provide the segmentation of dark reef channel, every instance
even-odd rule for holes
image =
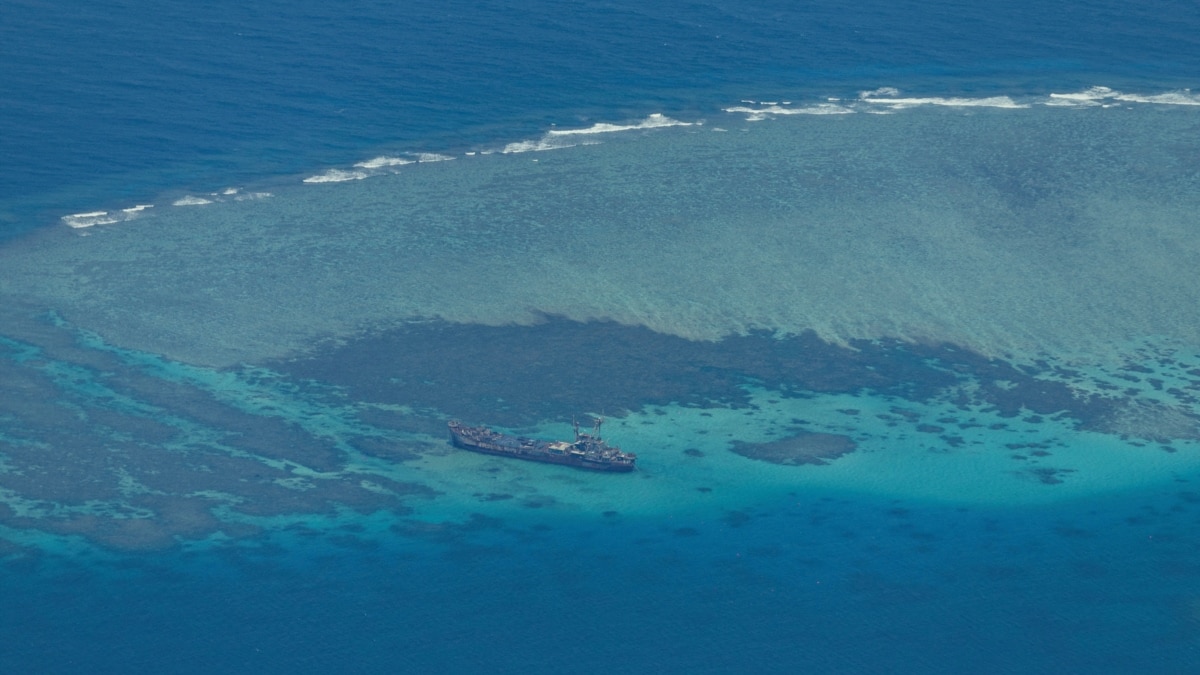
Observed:
[[[811,333],[781,337],[762,331],[712,342],[694,341],[610,322],[580,323],[552,316],[534,325],[482,326],[434,321],[406,324],[346,342],[326,345],[303,357],[262,364],[299,381],[312,380],[341,387],[354,399],[382,403],[401,403],[474,422],[520,429],[550,419],[565,420],[583,411],[617,415],[649,405],[744,406],[750,402],[746,384],[757,384],[788,396],[869,391],[919,403],[946,396],[957,385],[971,380],[978,386],[958,389],[952,394],[955,405],[992,407],[1002,415],[1064,415],[1083,428],[1101,429],[1123,401],[1120,397],[1079,397],[1063,382],[1040,379],[1037,373],[951,345],[914,344],[891,340],[856,341],[845,347],[828,343]],[[386,415],[371,420],[387,426]]]

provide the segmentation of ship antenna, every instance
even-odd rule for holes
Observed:
[[[575,441],[578,442],[580,434],[579,433],[579,424],[577,418],[573,416],[572,420],[573,428],[575,436]]]
[[[594,434],[596,440],[600,440],[600,429],[604,419],[603,417],[598,417],[595,419]]]

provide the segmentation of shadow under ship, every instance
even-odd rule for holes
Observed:
[[[503,434],[485,427],[466,426],[457,421],[450,421],[448,425],[453,446],[482,453],[607,472],[629,472],[635,468],[636,455],[607,444],[600,436],[601,419],[597,419],[591,433],[581,433],[578,422],[574,422],[575,442],[545,441]]]

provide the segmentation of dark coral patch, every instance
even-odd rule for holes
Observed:
[[[722,520],[731,527],[741,527],[750,521],[752,517],[750,513],[742,510],[733,510],[726,513]]]
[[[1063,476],[1076,471],[1073,469],[1066,469],[1046,467],[1034,467],[1016,473],[1025,477],[1033,479],[1045,485],[1052,485],[1064,483]]]
[[[920,404],[946,395],[954,405],[988,408],[1003,417],[1040,421],[1046,416],[1072,419],[1079,428],[1102,431],[1126,401],[1122,396],[1086,396],[1059,380],[1071,374],[1044,362],[1020,367],[949,344],[910,343],[893,340],[856,340],[847,345],[829,344],[811,333],[785,336],[759,331],[711,342],[689,340],[612,322],[577,322],[547,315],[536,325],[487,326],[428,321],[409,323],[321,347],[302,357],[259,364],[299,382],[319,381],[358,401],[388,403],[403,402],[414,408],[486,424],[514,427],[534,425],[548,419],[568,420],[582,410],[604,411],[611,415],[649,407],[662,416],[664,405],[749,407],[750,397],[744,386],[753,383],[789,396],[870,391]],[[364,413],[364,422],[414,432],[425,416]],[[884,419],[892,426],[920,423],[919,414],[905,406],[894,406]],[[847,407],[839,412],[849,416],[863,413]],[[955,387],[968,379],[979,386]],[[937,420],[937,427],[954,422],[947,418]]]
[[[851,438],[841,435],[821,433],[803,432],[775,441],[763,443],[751,443],[740,441],[734,441],[731,447],[732,451],[742,456],[781,465],[824,465],[837,458],[856,450],[856,445]]]
[[[513,498],[513,495],[505,493],[490,493],[484,494],[480,493],[476,493],[476,497],[481,501],[488,502],[509,500]]]
[[[653,405],[679,404],[705,407],[715,403],[740,406],[750,403],[743,385],[753,381],[786,393],[886,391],[916,400],[927,400],[957,380],[956,376],[926,365],[927,359],[910,356],[899,342],[864,342],[850,347],[828,344],[811,333],[783,338],[765,331],[712,342],[693,341],[611,322],[582,323],[549,316],[541,323],[530,326],[461,325],[435,321],[406,324],[351,340],[329,345],[303,357],[261,364],[300,381],[314,380],[340,387],[355,399],[391,403],[399,401],[476,422],[515,427],[536,424],[546,419],[568,419],[581,410],[603,410],[612,415]],[[391,427],[383,419],[372,421]]]
[[[1053,527],[1053,531],[1060,537],[1077,539],[1084,538],[1091,538],[1095,536],[1094,532],[1066,523],[1062,523]]]

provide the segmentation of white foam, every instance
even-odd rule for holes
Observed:
[[[548,135],[555,136],[602,134],[626,131],[661,128],[679,126],[691,126],[697,123],[679,121],[659,113],[649,114],[646,119],[634,124],[627,124],[597,123],[589,127],[581,129],[556,129],[548,131]]]
[[[580,145],[589,145],[599,143],[594,140],[571,140],[561,137],[546,136],[540,139],[523,141],[507,144],[500,152],[504,154],[509,154],[529,152],[536,152],[568,148]]]
[[[303,183],[331,183],[344,182],[354,180],[360,180],[368,177],[368,173],[364,171],[351,171],[340,169],[330,169],[323,173],[303,179]]]
[[[1029,108],[1029,104],[1018,102],[1008,96],[996,96],[972,98],[964,97],[901,97],[899,89],[892,87],[881,87],[873,90],[860,92],[857,101],[845,102],[835,97],[828,97],[825,102],[812,105],[792,106],[790,102],[757,102],[742,99],[743,105],[725,108],[724,112],[746,115],[746,121],[760,121],[777,116],[806,115],[839,115],[860,112],[884,114],[907,108],[927,105],[953,107],[987,107],[1016,109]]]
[[[239,192],[239,188],[230,187],[223,190],[221,194],[228,196],[237,194]]]
[[[1108,87],[1096,86],[1080,92],[1068,93],[1051,93],[1048,100],[1045,104],[1050,106],[1067,107],[1085,107],[1105,105],[1107,101],[1111,101],[1118,93]]]
[[[884,86],[873,90],[859,92],[859,98],[862,99],[878,97],[897,97],[902,92],[897,88],[888,86]]]
[[[1051,99],[1081,100],[1096,100],[1110,97],[1117,93],[1113,90],[1107,87],[1099,86],[1095,86],[1081,92],[1069,93],[1064,94],[1056,93],[1050,93]]]
[[[173,201],[172,206],[193,206],[204,205],[213,203],[212,200],[201,197],[191,196],[193,195],[188,195]]]
[[[68,215],[61,217],[62,222],[75,229],[91,227],[97,225],[116,223],[123,219],[112,215],[105,211],[99,211]]]
[[[262,199],[272,197],[272,193],[266,192],[252,192],[250,193],[240,194],[234,197],[235,201],[248,201]]]
[[[1081,92],[1065,93],[1051,93],[1047,105],[1056,106],[1087,106],[1112,105],[1116,102],[1147,103],[1165,105],[1177,105],[1200,106],[1200,95],[1188,89],[1179,90],[1157,94],[1132,94],[1120,92],[1104,86],[1095,86]]]
[[[1042,104],[1051,107],[1089,107],[1107,105],[1097,101],[1082,99],[1056,98],[1054,95]]]
[[[997,96],[977,98],[949,97],[916,97],[902,98],[867,96],[863,96],[859,99],[865,103],[877,105],[885,105],[895,108],[902,108],[927,105],[955,107],[984,107],[1018,109],[1029,108],[1029,104],[1018,103],[1008,96]]]
[[[406,165],[416,163],[417,160],[388,156],[380,156],[372,159],[357,163],[353,166],[359,168],[374,170]]]
[[[302,182],[309,183],[334,183],[365,179],[372,176],[384,175],[388,170],[409,164],[448,161],[456,158],[452,156],[436,153],[415,153],[409,158],[383,155],[356,163],[352,170],[333,168],[322,173],[307,177]],[[257,198],[271,195],[268,193],[255,193]]]
[[[129,221],[139,217],[143,211],[153,207],[153,204],[140,204],[116,212],[102,211],[96,211],[62,216],[61,220],[67,225],[76,229],[90,228],[94,226],[111,224]]]
[[[817,105],[801,107],[788,107],[778,104],[761,104],[767,107],[756,107],[740,106],[722,109],[726,112],[747,114],[747,121],[760,121],[766,119],[770,116],[807,115],[826,115],[849,114],[856,112],[853,108],[831,103],[822,103]]]
[[[629,131],[655,129],[680,126],[692,126],[699,123],[685,122],[668,117],[660,113],[653,113],[640,122],[628,124],[596,123],[589,127],[574,129],[551,129],[540,139],[521,141],[507,144],[500,152],[507,154],[553,150],[599,143],[595,140],[586,140],[589,136]]]
[[[1179,91],[1153,95],[1120,94],[1116,96],[1117,100],[1141,103],[1147,103],[1169,105],[1181,105],[1196,106],[1200,105],[1200,94],[1193,93],[1189,90],[1183,90]]]

